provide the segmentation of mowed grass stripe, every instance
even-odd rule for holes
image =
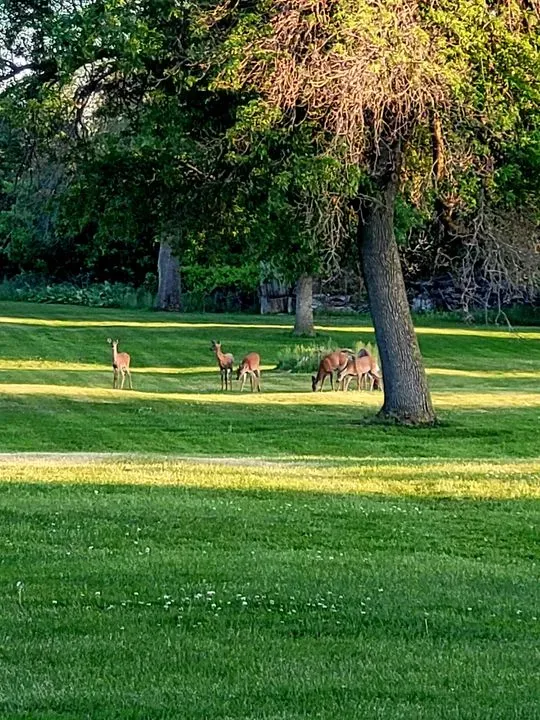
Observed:
[[[540,462],[505,463],[471,462],[410,462],[406,465],[379,462],[360,465],[325,466],[321,467],[299,463],[257,462],[242,464],[241,458],[233,462],[169,461],[140,462],[124,459],[110,461],[103,457],[93,461],[72,462],[66,457],[51,461],[45,457],[16,462],[3,457],[0,463],[0,482],[15,483],[34,483],[140,485],[259,491],[264,490],[282,490],[307,493],[349,494],[412,497],[476,498],[540,498]]]
[[[184,320],[164,320],[151,321],[147,319],[129,320],[114,318],[111,312],[110,319],[96,320],[90,317],[81,320],[34,317],[0,316],[0,325],[39,326],[61,328],[109,328],[174,329],[227,330],[238,328],[244,330],[265,330],[292,331],[293,323],[283,323],[278,319],[270,317],[265,318],[244,316],[237,316],[225,321],[218,321],[210,314],[206,315],[207,319],[200,321],[200,314]],[[475,328],[451,327],[427,327],[418,324],[415,329],[418,335],[431,335],[504,339],[513,338],[519,340],[540,340],[540,332],[526,328],[516,328],[512,331]],[[315,324],[315,331],[326,333],[374,334],[374,328],[370,323],[358,324],[353,321],[349,324],[343,324],[339,318],[335,324]],[[86,314],[91,315],[93,311],[89,310]]]
[[[111,371],[111,366],[107,364],[95,364],[76,362],[68,362],[49,360],[17,360],[0,358],[0,372],[17,371],[40,371],[45,370],[67,372],[75,371],[82,372],[96,372]],[[499,370],[465,370],[457,368],[430,367],[426,370],[428,375],[435,376],[467,378],[496,379],[540,379],[540,371],[514,370],[505,371]],[[132,367],[131,371],[135,374],[148,374],[191,375],[209,373],[216,374],[216,366],[168,367],[161,366],[143,367]],[[275,366],[262,364],[261,369],[265,371],[276,370]]]
[[[167,392],[126,390],[120,391],[109,388],[88,386],[17,383],[5,383],[0,385],[0,394],[10,396],[44,396],[70,398],[76,401],[88,399],[114,403],[159,401],[160,400],[207,404],[254,405],[260,406],[271,405],[324,405],[381,407],[382,395],[376,392],[319,392],[310,394],[306,392],[264,392],[260,393],[216,392],[197,393],[193,392]],[[478,392],[473,393],[464,389],[460,392],[433,392],[433,402],[442,409],[513,408],[527,407],[532,408],[540,407],[540,393],[512,391]]]

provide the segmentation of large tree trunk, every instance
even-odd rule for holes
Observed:
[[[313,277],[306,275],[302,275],[298,280],[296,288],[296,305],[294,335],[306,335],[310,336],[314,335],[313,306]]]
[[[166,242],[162,241],[160,245],[158,261],[158,291],[155,304],[156,308],[162,310],[179,310],[181,305],[181,283],[178,259],[173,254],[170,245]]]
[[[382,367],[384,384],[384,404],[379,415],[401,422],[416,424],[432,424],[435,418],[425,371],[410,313],[394,230],[394,212],[398,178],[393,174],[380,187],[379,196],[371,202],[362,206],[359,216],[358,241],[362,264]]]

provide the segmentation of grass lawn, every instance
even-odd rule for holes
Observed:
[[[381,401],[380,393],[311,393],[309,377],[273,371],[279,349],[291,344],[290,319],[207,315],[191,316],[0,303],[0,540],[0,717],[11,719],[226,719],[273,720],[322,718],[499,720],[538,718],[539,577],[540,331],[528,327],[515,332],[426,322],[417,329],[441,425],[427,431],[370,424]],[[214,337],[237,356],[258,349],[265,367],[262,394],[221,393],[210,344]],[[135,391],[113,391],[107,337],[115,334],[132,357]],[[320,331],[345,347],[374,337],[367,318],[325,319]]]

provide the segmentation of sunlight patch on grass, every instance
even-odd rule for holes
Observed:
[[[508,330],[492,330],[486,329],[456,328],[429,327],[415,326],[415,331],[417,335],[433,335],[450,336],[513,339],[540,340],[540,331],[535,331],[516,329],[512,331]],[[374,328],[368,325],[358,326],[346,326],[333,325],[331,326],[316,326],[316,330],[330,333],[334,332],[347,333],[374,333]]]
[[[509,379],[535,379],[540,378],[540,371],[506,371],[484,370],[463,370],[451,368],[437,368],[435,367],[426,369],[428,375],[439,376],[450,376],[476,378]]]
[[[111,369],[111,365],[59,361],[55,360],[33,359],[22,360],[4,359],[0,359],[0,371],[32,370],[39,371],[43,370],[64,371],[102,371]]]
[[[357,407],[368,406],[372,408],[382,404],[383,396],[380,392],[364,392],[351,391],[346,393],[333,391],[323,392],[272,392],[252,393],[248,391],[196,393],[115,390],[107,388],[46,384],[0,384],[0,395],[68,397],[76,401],[88,400],[108,402],[155,401],[174,401],[200,404],[269,405],[282,406],[309,405],[352,406]],[[531,407],[540,407],[540,393],[505,391],[484,392],[432,392],[433,402],[437,408],[448,409],[482,409]]]
[[[0,372],[5,371],[15,371],[19,370],[30,371],[40,371],[47,370],[63,372],[64,371],[90,372],[95,371],[112,371],[111,364],[96,364],[35,359],[36,360],[14,360],[0,359]],[[131,372],[135,374],[153,374],[158,375],[162,374],[173,375],[213,373],[220,373],[216,365],[210,366],[164,367],[142,366],[144,367],[131,366]],[[275,365],[262,365],[261,370],[266,371],[275,369]]]
[[[282,323],[276,323],[266,320],[259,322],[217,322],[211,319],[207,322],[197,321],[152,321],[108,319],[104,320],[85,320],[23,317],[11,316],[0,316],[0,324],[15,325],[72,328],[80,327],[84,328],[99,327],[108,328],[123,327],[163,329],[168,328],[191,329],[252,329],[269,331],[274,330],[287,330],[292,331],[293,326],[292,322]],[[432,335],[507,339],[540,340],[540,331],[522,330],[518,328],[514,330],[496,330],[477,328],[458,328],[428,327],[416,326],[415,330],[418,335]],[[374,326],[366,325],[315,325],[316,331],[327,333],[374,334]]]
[[[41,371],[45,370],[58,371],[75,371],[79,372],[106,371],[111,370],[111,364],[74,362],[70,362],[37,358],[33,359],[6,359],[0,358],[0,371],[15,371],[19,370],[32,371]],[[540,379],[540,371],[523,371],[513,370],[509,371],[489,370],[467,370],[448,368],[431,367],[426,369],[429,376],[450,376],[476,378],[509,379]],[[215,373],[219,372],[217,366],[213,365],[176,367],[168,366],[131,366],[132,373],[158,375],[162,374],[173,375]],[[276,369],[274,364],[261,365],[262,371],[270,371]],[[284,378],[287,373],[280,373]]]
[[[310,467],[294,464],[277,463],[261,466],[181,461],[141,462],[126,461],[75,463],[66,460],[64,464],[44,461],[35,463],[0,462],[0,483],[52,483],[66,485],[88,484],[165,486],[227,490],[270,491],[280,490],[314,493],[376,495],[398,497],[433,497],[495,499],[540,498],[540,462],[514,463],[443,462],[400,465],[378,463],[336,467]]]
[[[292,330],[293,324],[277,324],[265,322],[258,323],[226,322],[219,322],[213,321],[203,322],[191,321],[187,322],[177,321],[139,321],[111,319],[107,320],[63,320],[59,319],[0,316],[0,324],[70,328],[90,328],[94,327],[113,328],[121,327],[134,328],[144,328],[167,329],[171,328],[186,329],[238,328],[242,329],[287,330]]]

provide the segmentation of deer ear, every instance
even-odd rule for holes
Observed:
[[[111,344],[112,343],[112,339],[110,338],[111,337],[107,338],[107,343]]]

